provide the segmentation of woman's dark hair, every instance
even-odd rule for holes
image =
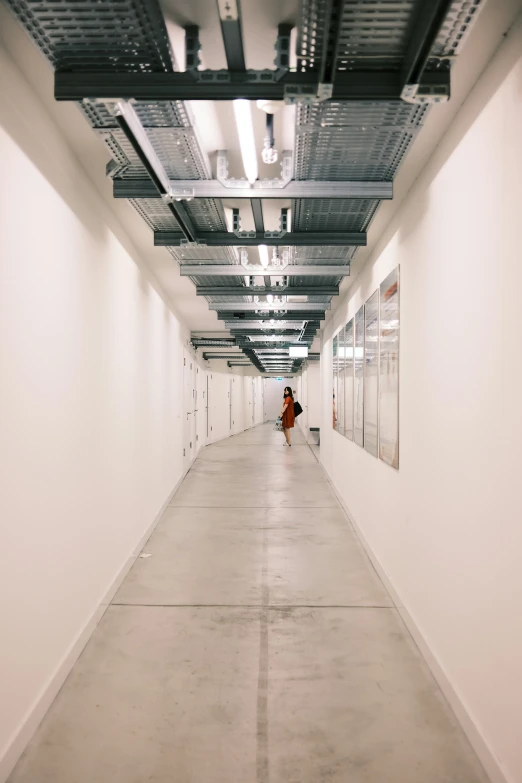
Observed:
[[[284,392],[284,394],[288,393],[288,394],[293,400],[293,393],[291,388],[289,387],[285,387]]]

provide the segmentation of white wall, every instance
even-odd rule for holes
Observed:
[[[5,51],[0,47],[0,379],[0,476],[0,529],[3,558],[0,573],[0,614],[2,626],[0,653],[0,780],[5,779],[103,612],[110,595],[133,562],[141,543],[183,474],[183,351],[188,349],[188,332],[167,306],[150,275],[48,115]],[[226,401],[217,395],[214,401],[213,421],[226,421]]]
[[[522,680],[519,669],[522,658],[522,568],[522,517],[519,486],[522,434],[520,391],[522,384],[521,232],[522,194],[522,25],[518,23],[463,107],[453,125],[409,195],[376,252],[324,331],[321,366],[323,397],[321,428],[321,459],[394,594],[415,635],[494,781],[522,782]],[[398,263],[401,267],[400,470],[395,471],[331,429],[332,337]]]
[[[208,442],[211,443],[230,436],[231,432],[230,425],[230,414],[229,410],[230,404],[229,398],[230,386],[230,375],[227,373],[222,373],[215,370],[210,371],[209,397],[210,413],[210,429]]]
[[[243,430],[248,429],[255,425],[263,423],[263,380],[261,375],[243,375]]]
[[[321,414],[320,399],[320,362],[309,362],[305,366],[298,377],[297,381],[298,399],[303,409],[303,413],[297,419],[298,424],[309,443],[316,444],[318,439],[318,433],[310,433],[310,427],[320,427]]]

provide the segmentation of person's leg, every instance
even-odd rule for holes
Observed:
[[[290,430],[289,428],[285,428],[284,430],[286,441],[289,446],[291,446]]]

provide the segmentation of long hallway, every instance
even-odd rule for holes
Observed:
[[[475,783],[487,778],[368,560],[313,453],[296,427],[292,449],[282,446],[282,436],[266,424],[203,449],[111,605],[10,779],[11,783],[316,783]]]

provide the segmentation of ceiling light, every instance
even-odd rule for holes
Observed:
[[[271,304],[274,300],[274,296],[272,294],[268,294],[267,297],[267,302]]]
[[[304,346],[289,346],[289,356],[297,358],[298,357],[308,357],[308,347]]]
[[[261,265],[266,268],[269,264],[269,262],[268,249],[266,245],[259,245],[258,248]]]
[[[239,139],[242,158],[245,175],[248,181],[252,184],[258,179],[258,166],[253,124],[251,105],[250,101],[243,99],[238,99],[233,101],[234,112]]]

